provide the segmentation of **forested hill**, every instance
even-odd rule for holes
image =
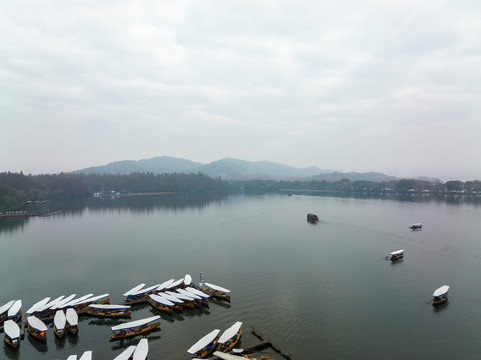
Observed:
[[[192,174],[181,174],[177,173],[169,174],[135,173],[127,175],[90,175],[66,173],[43,175],[25,175],[21,173],[8,173],[0,173],[0,209],[17,205],[22,202],[58,198],[88,197],[99,191],[109,192],[113,191],[117,192],[140,193],[190,191],[217,190],[227,187],[227,184],[218,177],[214,178],[200,173]]]

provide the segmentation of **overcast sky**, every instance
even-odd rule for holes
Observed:
[[[119,160],[137,160],[166,155],[207,163],[226,157],[252,161],[267,160],[298,167],[314,166],[342,171],[378,171],[400,177],[433,176],[443,179],[481,180],[481,1],[357,0],[325,1],[247,1],[127,1],[117,0],[47,1],[2,0],[0,6],[0,171],[32,173],[55,173],[100,165]]]

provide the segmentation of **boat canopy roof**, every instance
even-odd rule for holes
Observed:
[[[116,310],[121,310],[128,309],[132,306],[128,305],[123,305],[105,304],[90,304],[89,307],[92,308],[97,309]]]
[[[73,326],[78,325],[78,315],[74,309],[72,308],[68,308],[66,311],[66,319],[69,324]]]
[[[37,308],[40,308],[47,304],[51,298],[49,297],[47,297],[43,299],[34,304],[33,306],[26,311],[26,314],[31,314],[37,311]]]
[[[12,300],[8,302],[7,303],[0,307],[0,315],[9,310],[12,305],[14,304],[15,300]]]
[[[158,284],[151,286],[147,288],[142,289],[136,292],[132,292],[127,296],[135,296],[140,295],[146,293],[150,291],[156,290],[159,286],[159,284]]]
[[[140,340],[137,346],[134,351],[132,359],[135,360],[144,360],[147,358],[148,354],[148,340],[145,338],[144,338]]]
[[[167,292],[167,294],[171,295],[178,298],[179,299],[189,301],[191,301],[196,300],[191,296],[182,294],[178,292]]]
[[[160,286],[156,289],[159,291],[160,291],[169,287],[175,280],[176,279],[172,279],[168,280],[159,285]]]
[[[171,301],[171,302],[178,303],[183,303],[183,300],[182,300],[175,296],[171,295],[167,293],[162,293],[158,294],[165,298]]]
[[[131,294],[132,293],[138,292],[141,288],[145,286],[147,284],[141,283],[143,284],[140,284],[131,289],[125,293],[124,292],[123,296],[127,296]]]
[[[218,291],[226,293],[230,293],[230,290],[224,288],[213,284],[207,283],[204,284],[206,285],[212,289]]]
[[[402,254],[404,251],[404,249],[400,249],[402,250],[398,250],[390,253],[390,255],[395,255]]]
[[[71,355],[66,359],[69,360],[77,360],[77,355]]]
[[[57,310],[54,317],[54,324],[57,329],[62,329],[65,327],[66,321],[66,316],[63,310]]]
[[[169,300],[164,297],[161,296],[156,294],[152,294],[148,296],[154,301],[163,305],[168,306],[174,306],[175,304]]]
[[[434,297],[440,296],[448,292],[449,288],[449,286],[447,285],[443,285],[443,286],[435,290],[433,294]]]
[[[218,342],[221,344],[225,343],[227,341],[233,337],[237,334],[242,325],[242,322],[237,322],[232,325],[232,326],[225,330],[223,334],[220,337]]]
[[[192,298],[197,300],[201,300],[202,298],[201,296],[197,295],[192,292],[190,292],[184,289],[178,289],[177,292],[178,293]]]
[[[92,351],[88,351],[84,352],[82,356],[78,359],[81,360],[91,360],[92,358]]]
[[[47,331],[47,327],[43,321],[34,316],[29,316],[27,319],[29,325],[33,328],[39,331]]]
[[[63,307],[67,304],[73,299],[75,298],[76,294],[72,294],[58,302],[55,306],[51,306],[50,309],[58,309]]]
[[[22,301],[20,300],[16,300],[13,305],[12,305],[8,311],[8,312],[7,316],[10,317],[15,316],[21,309],[22,305]]]
[[[99,295],[94,297],[88,298],[82,301],[81,302],[76,304],[77,305],[88,303],[91,303],[97,301],[101,299],[107,298],[110,295],[107,293],[105,294]]]
[[[422,223],[414,223],[410,226],[422,226]]]
[[[198,341],[190,348],[186,351],[192,355],[201,350],[211,343],[217,336],[220,331],[219,329],[216,329],[206,335]]]
[[[92,292],[91,294],[88,294],[76,299],[75,299],[64,305],[67,306],[74,306],[80,304],[84,301],[88,299],[93,296]]]
[[[116,357],[115,356],[114,360],[129,360],[134,351],[136,347],[137,346],[131,345],[133,346],[130,346],[120,354]]]
[[[36,309],[37,312],[41,312],[50,308],[53,306],[56,306],[57,303],[61,301],[64,297],[64,295],[62,295],[51,301],[46,303],[46,304],[37,308]]]
[[[183,281],[186,286],[190,286],[192,282],[192,278],[190,274],[186,274],[183,280]]]
[[[184,289],[191,293],[198,295],[204,298],[208,298],[211,296],[195,288],[191,287],[186,287],[188,288]]]
[[[143,319],[125,323],[115,326],[111,328],[113,332],[114,332],[127,329],[139,327],[156,321],[160,319],[160,316],[156,315],[158,316],[155,316]]]
[[[168,289],[173,288],[178,286],[183,283],[184,279],[184,278],[177,280],[172,283],[167,287],[165,288]]]
[[[12,320],[6,320],[4,323],[4,331],[7,336],[12,339],[14,339],[20,337],[20,329],[18,325]]]

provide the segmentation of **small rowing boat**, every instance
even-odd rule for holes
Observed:
[[[404,249],[402,249],[390,253],[390,259],[391,261],[395,261],[403,259],[404,253]]]
[[[0,323],[4,322],[3,321],[7,320],[8,315],[8,311],[12,306],[15,302],[15,300],[12,300],[0,307]]]
[[[218,339],[218,335],[220,331],[219,329],[215,329],[195,343],[192,347],[186,351],[191,354],[191,359],[198,358],[203,358],[212,352],[217,344]]]
[[[4,342],[11,347],[16,348],[18,348],[20,344],[20,329],[16,322],[12,320],[6,320],[4,323]]]
[[[200,301],[203,306],[209,307],[209,301],[210,295],[203,292],[195,288],[191,287],[186,287],[186,288],[182,290],[185,291],[188,293],[192,294],[201,298],[201,300]]]
[[[109,317],[129,317],[131,314],[129,305],[124,305],[102,304],[90,304],[89,306],[90,310],[87,311],[88,314],[96,316]]]
[[[66,315],[67,329],[70,334],[75,335],[78,333],[78,315],[74,309],[69,307],[66,311]]]
[[[150,287],[139,290],[135,292],[130,292],[127,296],[125,300],[124,299],[123,304],[129,304],[134,303],[147,302],[149,298],[149,295],[153,293],[159,291],[157,290],[160,285],[161,284],[157,284]]]
[[[179,311],[183,311],[184,303],[184,301],[175,296],[172,295],[167,293],[162,292],[158,294],[158,295],[170,301],[176,305],[174,308],[174,310]]]
[[[35,338],[41,341],[45,341],[45,343],[47,339],[46,336],[47,327],[43,321],[34,316],[31,316],[27,318],[28,328],[29,333]]]
[[[219,351],[226,352],[230,350],[237,344],[240,339],[242,331],[241,330],[242,322],[235,322],[232,326],[225,330],[223,334],[220,337],[218,341]]]
[[[412,225],[408,227],[409,229],[414,230],[418,230],[422,229],[422,223],[413,223]]]
[[[223,288],[223,287],[208,283],[204,284],[209,287],[204,289],[203,290],[212,296],[220,299],[231,302],[230,301],[231,298],[229,294],[230,290]]]
[[[9,320],[13,320],[14,322],[18,322],[22,316],[22,311],[21,309],[22,305],[22,301],[17,299],[9,309],[7,313],[7,317]]]
[[[173,313],[174,309],[180,311],[182,311],[182,307],[179,306],[169,300],[165,298],[159,294],[151,294],[149,299],[149,303],[155,308],[162,311],[169,313]],[[177,306],[180,309],[176,309]]]
[[[63,310],[57,310],[54,317],[54,332],[57,337],[62,338],[64,335],[66,331],[66,316]]]
[[[447,285],[443,285],[443,286],[435,290],[433,294],[433,298],[432,302],[433,306],[439,305],[447,301],[448,299],[448,294],[449,286]]]
[[[141,334],[152,330],[160,326],[160,317],[159,315],[147,318],[126,323],[115,326],[111,328],[114,334],[111,337],[111,339],[117,339],[124,338]]]

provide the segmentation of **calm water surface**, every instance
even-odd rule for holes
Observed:
[[[23,310],[47,296],[97,294],[110,293],[111,303],[121,303],[123,293],[139,283],[152,285],[190,273],[197,283],[200,271],[205,272],[207,281],[232,289],[232,304],[213,303],[209,310],[185,312],[182,316],[170,317],[162,315],[161,330],[148,334],[151,359],[188,359],[186,350],[201,337],[215,328],[223,330],[236,321],[244,321],[242,345],[247,346],[258,340],[248,331],[255,326],[291,352],[294,359],[481,359],[481,203],[458,200],[403,201],[394,199],[363,199],[302,195],[275,195],[192,196],[174,195],[138,198],[94,199],[86,203],[49,204],[65,212],[48,218],[0,219],[0,271],[1,275],[0,306],[12,299],[23,299]],[[93,349],[93,359],[112,359],[128,346],[137,343],[139,339],[109,342],[110,327],[126,320],[102,320],[82,315],[79,336],[58,341],[50,328],[46,345],[40,344],[26,335],[17,352],[2,345],[0,359],[65,359],[70,355]],[[430,301],[433,290],[445,284],[450,285],[449,304],[439,309],[431,307]],[[159,313],[148,305],[133,307],[132,321]],[[405,248],[405,260],[394,265],[384,259],[387,253]],[[316,213],[321,220],[315,225],[306,222],[307,212]],[[413,232],[406,227],[414,222],[423,222],[424,230]]]

